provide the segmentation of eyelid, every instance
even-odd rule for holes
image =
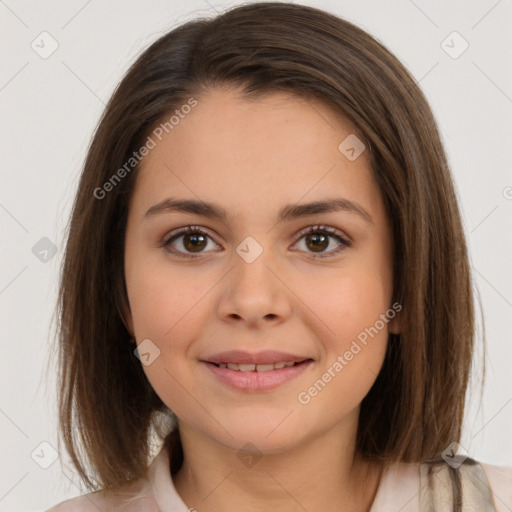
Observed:
[[[344,241],[351,244],[352,242],[351,238],[343,231],[336,228],[335,227],[322,224],[317,224],[315,225],[311,225],[303,229],[298,232],[298,236],[301,237],[310,233],[318,231],[325,232],[331,235],[344,239]]]
[[[313,259],[317,259],[333,257],[346,248],[351,246],[353,242],[350,237],[340,230],[331,226],[317,224],[308,226],[299,231],[295,236],[296,240],[295,245],[305,236],[309,234],[313,234],[317,232],[324,233],[333,238],[337,239],[341,245],[333,250],[323,253],[319,253],[309,252],[313,255]],[[209,238],[217,245],[219,245],[208,229],[201,226],[193,225],[187,225],[187,226],[176,229],[167,234],[159,245],[165,249],[170,253],[177,256],[191,259],[198,258],[213,251],[209,251],[202,253],[186,253],[176,250],[167,249],[171,242],[189,234],[204,234]],[[293,252],[304,252],[295,250]]]
[[[201,256],[203,254],[209,254],[207,253],[199,253],[195,257],[193,253],[184,253],[180,251],[167,249],[173,239],[177,240],[178,239],[189,234],[204,234],[209,238],[217,245],[219,245],[208,229],[201,226],[195,225],[187,225],[187,226],[175,229],[166,235],[159,244],[159,246],[165,249],[170,253],[179,257],[181,256],[187,258],[193,258]]]
[[[340,246],[330,251],[317,253],[309,252],[309,254],[313,255],[312,258],[317,260],[334,258],[346,249],[352,246],[352,240],[342,231],[331,226],[318,224],[314,225],[311,225],[301,230],[298,234],[298,238],[294,245],[300,241],[305,236],[309,234],[313,234],[318,232],[327,234],[329,237],[337,239]],[[299,253],[304,251],[295,251]]]

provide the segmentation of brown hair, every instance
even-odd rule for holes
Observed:
[[[58,348],[60,429],[66,448],[83,481],[91,489],[95,488],[86,471],[86,459],[100,488],[112,489],[145,475],[150,455],[150,435],[160,416],[172,418],[172,413],[152,389],[137,358],[122,313],[128,306],[123,269],[124,239],[128,209],[138,166],[99,199],[96,193],[145,141],[150,131],[182,104],[214,87],[240,86],[247,99],[278,90],[321,101],[350,121],[369,148],[373,173],[381,191],[392,226],[394,241],[394,300],[401,304],[401,335],[390,334],[385,360],[379,376],[361,405],[356,449],[362,456],[382,461],[424,462],[436,459],[449,444],[460,439],[473,352],[475,328],[472,287],[467,249],[452,178],[436,123],[425,97],[409,72],[381,43],[360,28],[327,12],[303,5],[265,2],[239,6],[213,18],[187,22],[161,37],[141,54],[117,87],[102,116],[87,154],[72,213],[59,290],[59,340]],[[178,431],[166,423],[159,437],[170,447],[173,474],[183,462]],[[79,441],[85,450],[79,454]]]

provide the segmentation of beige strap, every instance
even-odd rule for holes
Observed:
[[[420,512],[496,512],[492,491],[484,470],[474,459],[462,457],[450,465],[443,460],[420,465]],[[462,495],[462,503],[457,506],[457,495]],[[461,464],[455,470],[457,462]]]

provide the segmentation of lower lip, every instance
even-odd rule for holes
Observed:
[[[255,371],[245,372],[218,367],[212,363],[201,361],[219,380],[228,385],[239,390],[248,391],[260,391],[273,389],[303,373],[313,362],[313,360],[308,360],[295,365],[265,372],[259,372]]]

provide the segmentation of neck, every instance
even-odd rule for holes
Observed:
[[[348,435],[347,426],[340,424],[319,438],[305,441],[283,452],[246,457],[243,464],[237,451],[222,445],[184,426],[179,426],[184,455],[183,465],[173,479],[176,489],[186,504],[200,512],[219,510],[226,512],[245,510],[253,512],[267,511],[274,508],[282,512],[317,511],[339,511],[341,503],[345,512],[368,512],[374,500],[382,472],[381,465],[364,459],[355,452],[355,431]]]

